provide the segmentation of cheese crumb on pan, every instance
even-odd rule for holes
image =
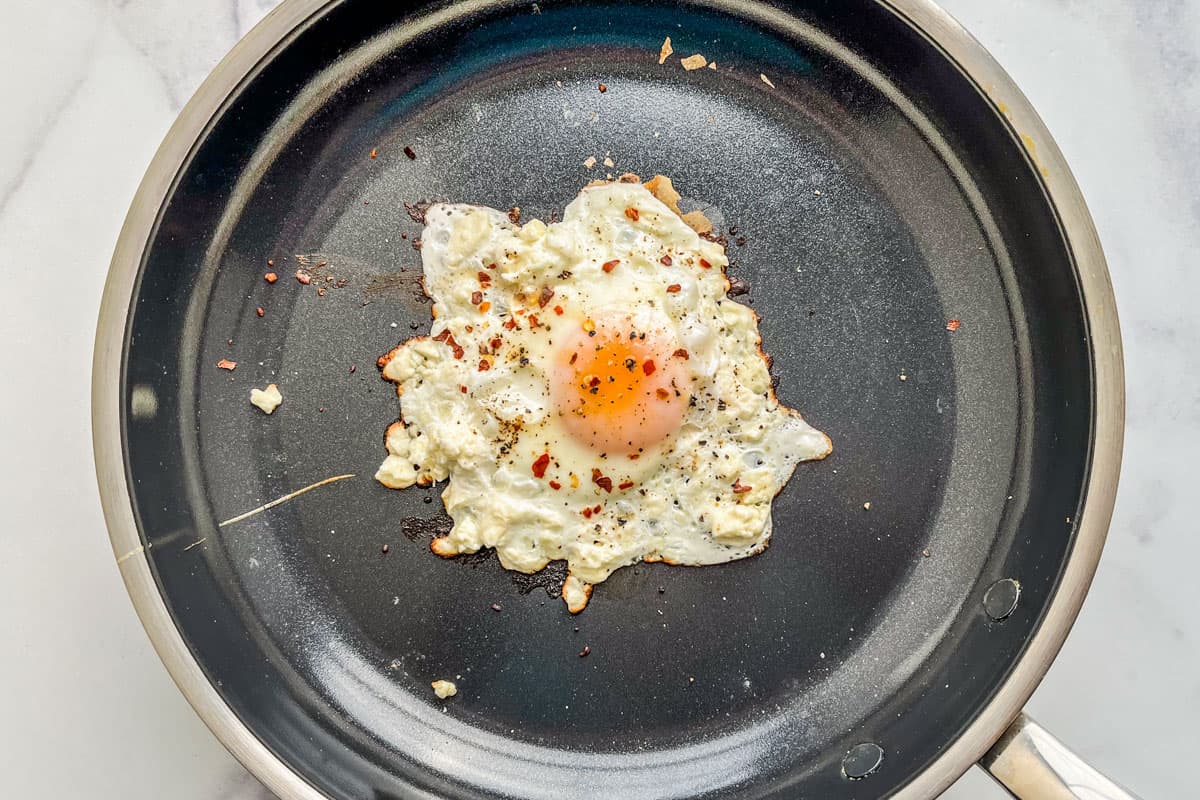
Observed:
[[[268,415],[272,414],[283,401],[283,397],[276,384],[272,383],[264,389],[253,388],[250,393],[250,402],[255,406]]]
[[[457,695],[457,689],[456,684],[448,680],[441,679],[433,681],[431,685],[436,696],[440,699],[444,699]]]

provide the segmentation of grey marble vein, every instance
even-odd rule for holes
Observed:
[[[15,166],[11,170],[11,175],[0,188],[0,216],[3,215],[10,199],[23,187],[27,176],[41,152],[40,148],[34,147],[23,150],[15,161]],[[35,141],[43,138],[49,131],[53,129],[66,109],[71,106],[85,79],[85,75],[79,75],[67,89],[66,93],[43,119],[34,131],[32,137]]]

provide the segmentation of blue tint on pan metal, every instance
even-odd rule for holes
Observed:
[[[747,5],[744,18],[673,3],[465,7],[430,17],[371,2],[334,3],[262,64],[213,124],[179,177],[145,257],[128,333],[123,391],[153,392],[157,413],[124,418],[131,492],[157,582],[187,643],[231,708],[283,760],[330,796],[679,797],[713,794],[828,798],[877,797],[907,783],[938,755],[1002,683],[1045,609],[1068,549],[1086,475],[1092,403],[1090,357],[1074,268],[1035,171],[992,107],[926,39],[871,2],[798,3],[773,22]],[[775,503],[775,538],[763,556],[703,570],[640,564],[599,585],[585,614],[569,618],[559,600],[515,581],[492,560],[445,561],[429,554],[427,528],[439,525],[436,490],[387,491],[371,480],[397,400],[372,367],[375,358],[430,320],[416,289],[419,231],[402,204],[441,196],[549,217],[606,168],[581,165],[611,152],[619,172],[666,173],[732,237],[732,273],[747,282],[783,399],[834,438],[833,456],[802,467]],[[1021,601],[1001,626],[986,618],[982,596],[1001,577],[1020,580]],[[300,487],[346,471],[357,474],[234,525],[216,524]],[[847,781],[841,762],[861,742],[877,743],[887,755],[862,781]],[[249,389],[278,382],[285,403],[269,418],[247,404]],[[302,287],[291,276],[301,253],[335,280]],[[436,701],[428,682],[450,676],[460,687],[455,699]],[[719,67],[685,73],[677,59],[698,51]],[[670,34],[676,54],[660,67],[658,45]],[[281,280],[264,283],[269,258]]]

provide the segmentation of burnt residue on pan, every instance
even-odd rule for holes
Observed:
[[[567,576],[568,569],[566,560],[551,561],[541,572],[526,574],[508,570],[503,571],[520,594],[527,595],[537,589],[542,589],[551,597],[558,597],[563,583]],[[435,538],[448,534],[453,526],[453,520],[442,512],[430,517],[413,516],[404,518],[401,522],[401,532],[411,542],[428,542]],[[459,555],[447,560],[466,567],[475,568],[491,564],[496,570],[500,569],[494,549],[484,548],[476,552]]]
[[[563,560],[551,561],[542,571],[531,574],[513,572],[508,573],[512,582],[521,594],[528,594],[539,588],[545,590],[548,595],[553,598],[559,597],[564,582],[568,573],[567,561]]]
[[[330,289],[341,289],[351,285],[359,287],[362,305],[380,302],[397,304],[404,309],[419,316],[426,316],[429,311],[416,309],[430,304],[422,283],[423,272],[419,263],[393,265],[381,263],[369,263],[364,259],[333,252],[312,252],[295,254],[297,276],[305,275],[305,282],[317,287],[317,292],[322,296]],[[423,213],[430,203],[412,205],[410,213],[414,220],[423,219]]]
[[[372,275],[362,291],[363,300],[368,303],[383,300],[399,300],[408,303],[427,305],[430,300],[424,289],[422,281],[423,271],[418,267],[409,267],[401,266],[396,272]]]
[[[408,215],[412,221],[420,225],[425,225],[425,216],[431,206],[438,203],[449,202],[447,199],[433,199],[429,200],[421,200],[413,202],[404,202],[403,205]]]
[[[410,541],[415,542],[419,540],[429,540],[449,534],[454,524],[452,519],[443,512],[433,517],[420,517],[414,516],[404,518],[401,522],[401,533]]]

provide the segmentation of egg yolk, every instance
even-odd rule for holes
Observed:
[[[679,427],[690,399],[691,380],[686,365],[687,355],[665,329],[650,330],[640,329],[628,318],[585,320],[579,330],[568,337],[556,353],[551,395],[566,429],[578,440],[601,453],[634,455],[670,436]]]

